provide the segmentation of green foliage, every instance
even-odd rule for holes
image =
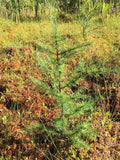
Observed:
[[[111,8],[111,5],[109,4],[105,4],[107,3],[103,2],[102,12],[102,16],[106,16]]]

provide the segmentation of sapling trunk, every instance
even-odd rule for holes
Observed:
[[[55,34],[54,39],[55,37],[55,44],[56,54],[57,58],[56,56],[57,66],[58,68],[57,69],[59,73],[58,74],[59,78],[58,83],[58,92],[61,93],[61,80],[59,68],[60,62],[60,56],[58,48],[58,44],[57,37],[58,39],[57,34],[57,29],[55,25]],[[64,127],[64,107],[62,103],[62,105],[61,108],[62,106],[61,110],[61,114],[63,125]]]

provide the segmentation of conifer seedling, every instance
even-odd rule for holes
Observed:
[[[90,96],[85,94],[82,90],[78,89],[78,90],[74,92],[71,90],[72,86],[75,86],[78,81],[83,79],[84,78],[83,74],[86,70],[84,60],[80,58],[78,65],[72,69],[71,73],[67,77],[67,69],[66,65],[69,59],[74,57],[77,51],[76,49],[89,45],[89,43],[76,46],[63,50],[61,46],[63,42],[64,44],[65,39],[61,38],[58,33],[57,26],[58,25],[57,18],[57,13],[56,9],[54,9],[50,18],[53,30],[53,41],[51,44],[47,45],[41,43],[37,43],[39,52],[36,53],[36,54],[38,61],[38,67],[43,70],[42,71],[44,75],[44,77],[40,80],[39,81],[33,78],[31,78],[34,84],[36,84],[39,88],[40,90],[44,90],[45,94],[49,95],[47,94],[53,95],[56,101],[56,106],[58,107],[59,111],[59,115],[58,117],[54,119],[52,126],[46,126],[42,123],[39,124],[41,134],[42,133],[46,131],[48,135],[53,138],[58,136],[59,137],[65,141],[70,145],[72,145],[76,147],[88,147],[88,146],[84,141],[87,137],[89,135],[93,135],[93,132],[87,122],[88,121],[81,121],[79,120],[81,115],[87,116],[86,115],[90,114],[93,109],[94,105],[94,101],[93,100]],[[47,52],[47,57],[42,58],[42,54],[43,52]],[[70,93],[67,93],[66,90],[70,91]],[[46,81],[50,81],[47,84]]]

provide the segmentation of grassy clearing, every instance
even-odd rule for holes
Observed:
[[[93,139],[87,139],[86,142],[92,147],[89,149],[82,149],[71,146],[67,152],[64,145],[64,142],[59,139],[59,147],[56,143],[59,152],[55,153],[55,147],[49,139],[44,140],[44,136],[40,134],[38,130],[30,132],[25,128],[28,126],[37,125],[41,119],[45,125],[49,125],[57,115],[58,111],[54,98],[49,95],[44,95],[42,89],[40,92],[30,80],[30,76],[39,80],[42,76],[42,70],[37,67],[37,60],[34,53],[37,51],[37,42],[48,44],[52,41],[52,36],[51,32],[52,30],[51,25],[48,21],[39,23],[33,22],[25,22],[17,24],[0,18],[0,110],[1,108],[0,117],[0,158],[3,159],[46,159],[52,159],[51,156],[55,159],[62,159],[62,155],[66,155],[66,159],[111,159],[111,160],[120,158],[120,125],[119,121],[120,107],[120,95],[119,91],[120,87],[119,77],[120,65],[120,16],[116,17],[109,17],[101,23],[99,23],[97,17],[91,22],[92,26],[87,28],[87,37],[86,41],[92,43],[92,45],[78,51],[79,54],[74,59],[70,59],[68,63],[68,69],[71,70],[77,63],[77,58],[84,58],[86,65],[96,74],[90,75],[76,86],[76,88],[87,85],[87,91],[95,98],[96,110],[89,118],[89,122],[93,128],[97,130],[97,137]],[[60,23],[58,27],[60,36],[66,38],[65,42],[62,47],[66,48],[83,43],[84,39],[82,35],[82,26],[77,22],[71,22],[69,23]],[[106,71],[105,69],[106,68],[112,71],[109,74],[103,75],[101,71]],[[93,26],[100,26],[95,31]],[[46,56],[45,52],[42,56]],[[118,119],[118,122],[114,121]],[[104,67],[104,61],[105,63],[105,68]],[[79,118],[84,118],[84,116]]]

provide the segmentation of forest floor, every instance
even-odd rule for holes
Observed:
[[[41,77],[41,71],[37,66],[37,59],[34,52],[39,52],[36,44],[40,42],[48,45],[52,40],[52,30],[50,22],[31,22],[15,23],[8,20],[0,19],[0,160],[19,159],[29,160],[36,159],[47,159],[48,146],[44,145],[41,139],[39,145],[35,143],[35,139],[38,133],[37,132],[28,132],[26,127],[38,124],[40,118],[46,123],[50,123],[57,115],[57,107],[55,104],[54,98],[49,95],[44,95],[42,91],[38,90],[35,85],[31,82],[30,77],[33,77],[39,80]],[[92,44],[79,51],[80,58],[84,59],[86,65],[97,67],[100,63],[102,67],[105,63],[105,67],[111,69],[111,72],[105,76],[97,77],[93,76],[80,82],[80,86],[87,84],[89,92],[94,96],[95,94],[100,93],[99,97],[100,99],[98,103],[96,103],[96,110],[89,118],[89,122],[97,132],[96,138],[86,141],[90,145],[90,149],[76,149],[76,153],[71,147],[67,153],[65,153],[65,148],[61,149],[60,150],[62,154],[68,154],[68,160],[79,160],[83,159],[104,160],[120,160],[120,73],[120,17],[114,17],[103,20],[100,24],[97,19],[91,22],[91,26],[88,27],[86,31],[86,41],[83,37],[82,32],[82,26],[78,22],[60,23],[58,26],[59,33],[61,37],[66,38],[65,43],[61,46],[65,48],[84,43],[84,41],[91,42]],[[77,65],[77,57],[74,59],[70,59],[69,64],[69,69]],[[63,159],[56,155],[55,159]],[[99,70],[104,70],[101,66]],[[46,56],[45,52],[42,56]],[[99,72],[97,69],[96,72]]]

